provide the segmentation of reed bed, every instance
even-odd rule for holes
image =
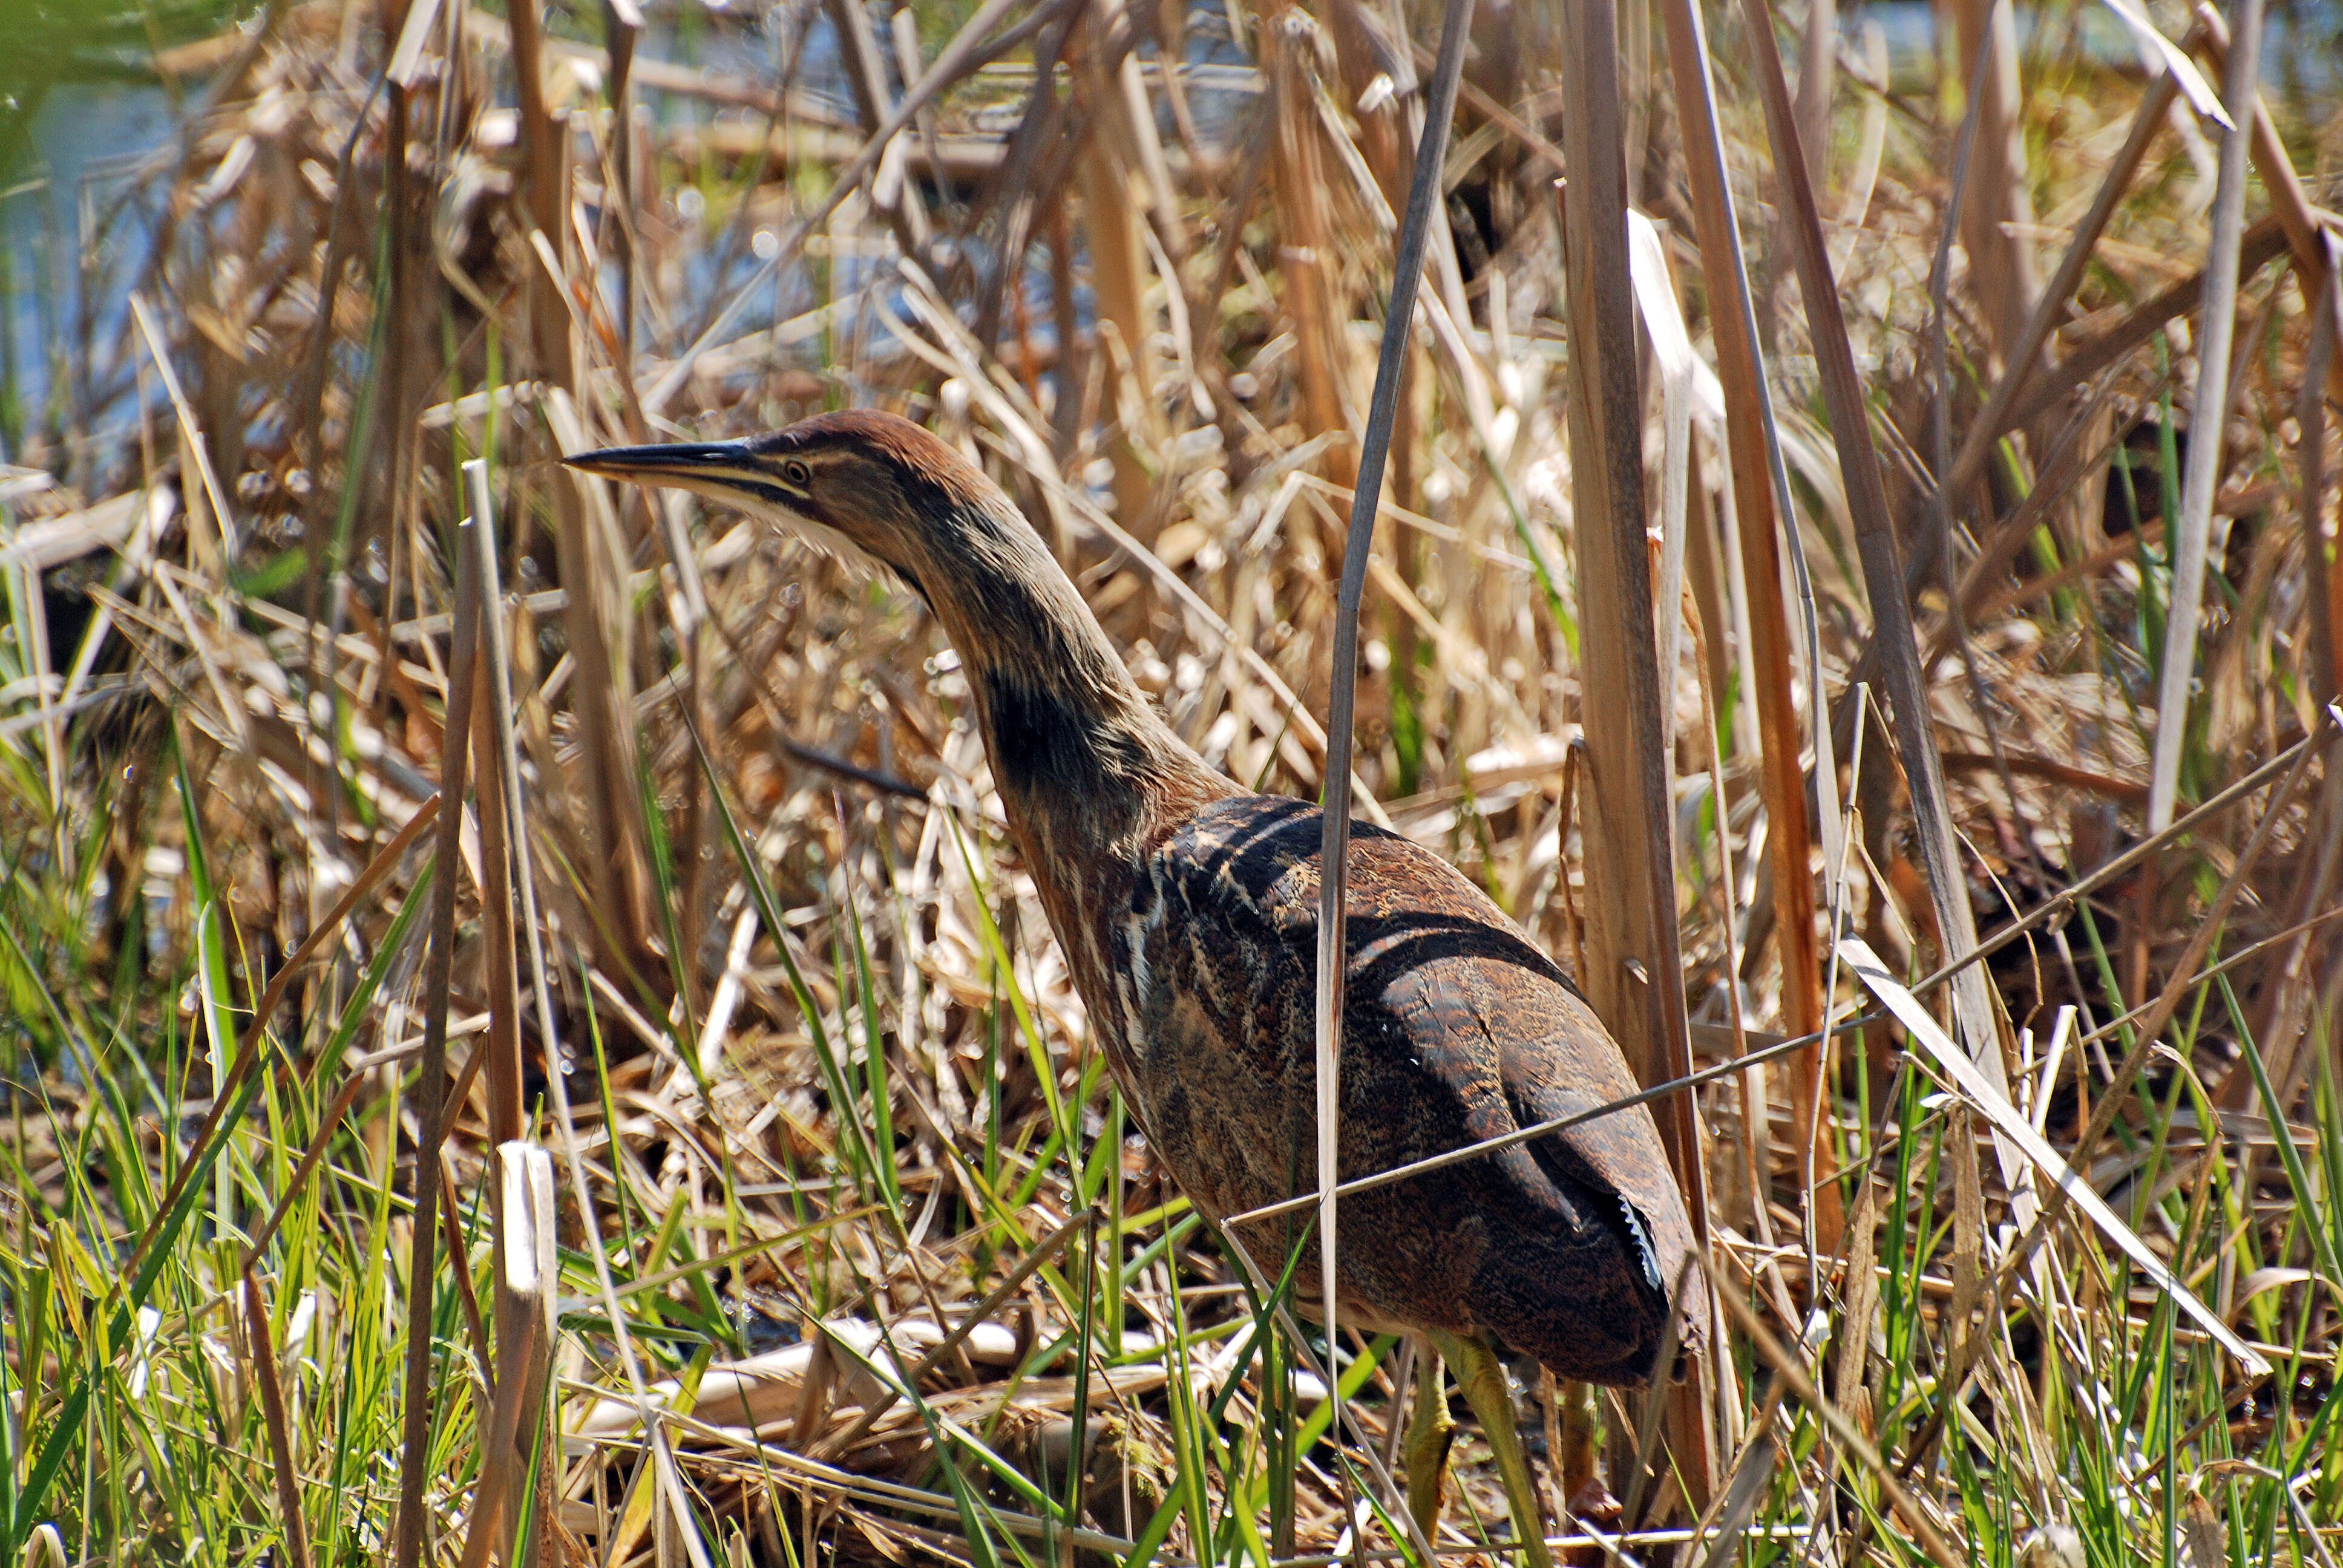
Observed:
[[[573,477],[555,458],[607,443],[748,434],[822,408],[880,404],[930,422],[1026,508],[1179,732],[1241,782],[1314,798],[1324,788],[1336,579],[1438,6],[1085,4],[562,5],[277,0],[252,17],[173,9],[133,41],[67,35],[169,89],[177,129],[65,192],[22,162],[13,202],[65,201],[39,349],[46,395],[0,417],[0,968],[7,1103],[0,1214],[1,1560],[15,1563],[1245,1563],[1414,1559],[1390,1482],[1414,1361],[1405,1343],[1302,1326],[1276,1261],[1236,1257],[1167,1184],[1118,1097],[1003,824],[956,663],[911,592],[719,512]],[[1556,1550],[1574,1563],[2333,1563],[2343,1492],[2329,1428],[2338,1340],[2343,806],[2337,546],[2337,106],[2286,100],[2225,172],[2219,112],[2248,123],[2222,17],[2152,6],[2171,70],[2144,73],[2092,8],[2037,12],[2019,55],[2006,11],[1955,5],[1942,57],[1892,64],[1877,25],[1749,5],[1631,8],[1590,57],[1594,6],[1482,8],[1443,177],[1359,637],[1355,808],[1451,858],[1566,965],[1616,949],[1617,866],[1651,865],[1683,977],[1673,1107],[1720,1313],[1684,1385],[1631,1394],[1520,1382]],[[1522,1550],[1469,1427],[1438,1553],[1510,1563]],[[1593,146],[1624,173],[1633,279],[1571,271],[1604,181],[1561,175]],[[1612,747],[1634,728],[1666,791],[1621,799]],[[1646,583],[1651,646],[1589,641],[1624,613],[1620,584]],[[1617,115],[1604,123],[1571,82],[1616,58]],[[2224,408],[2201,418],[2205,344],[2226,346]]]

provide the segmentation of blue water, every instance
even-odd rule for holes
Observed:
[[[96,248],[92,296],[99,304],[89,336],[102,353],[115,341],[126,317],[128,294],[150,256],[151,225],[143,215],[126,213],[110,224],[106,216],[130,190],[130,176],[154,154],[167,151],[176,123],[171,102],[160,88],[116,84],[65,85],[50,90],[35,117],[32,138],[34,165],[17,174],[0,202],[0,246],[5,246],[9,287],[5,306],[8,357],[14,360],[16,401],[25,428],[45,425],[48,398],[75,395],[64,366],[83,332],[85,239],[93,232],[105,232],[112,242]],[[0,452],[0,460],[16,462],[19,452]]]

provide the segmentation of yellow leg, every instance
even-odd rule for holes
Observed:
[[[1425,1542],[1436,1546],[1437,1529],[1443,1504],[1443,1485],[1455,1424],[1446,1407],[1443,1358],[1429,1340],[1419,1339],[1415,1359],[1413,1405],[1404,1454],[1409,1508]]]
[[[1553,1568],[1553,1560],[1543,1537],[1544,1523],[1533,1475],[1520,1442],[1513,1407],[1497,1358],[1486,1342],[1477,1336],[1437,1334],[1433,1342],[1455,1367],[1468,1400],[1483,1428],[1509,1501],[1517,1538],[1523,1543],[1523,1561],[1528,1568]]]

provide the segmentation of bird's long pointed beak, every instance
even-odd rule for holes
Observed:
[[[608,478],[645,483],[683,483],[695,478],[712,478],[745,467],[749,457],[742,442],[677,443],[603,448],[563,458],[565,465]]]

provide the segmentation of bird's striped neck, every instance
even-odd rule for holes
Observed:
[[[1051,919],[1074,960],[1078,983],[1094,1010],[1101,1002],[1107,970],[1102,931],[1143,855],[1203,802],[1240,792],[1177,737],[1150,706],[1088,607],[1031,526],[1001,493],[988,486],[956,507],[948,524],[924,530],[916,546],[921,559],[904,562],[960,657],[1011,828]]]

